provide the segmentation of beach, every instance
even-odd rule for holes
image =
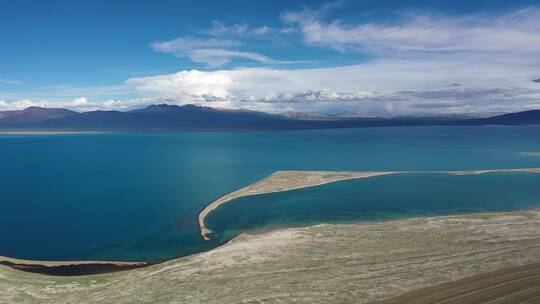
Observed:
[[[86,275],[119,271],[143,267],[150,265],[152,263],[142,262],[110,261],[91,260],[69,261],[52,261],[32,260],[13,258],[4,256],[0,256],[0,264],[15,269],[30,272],[43,274],[66,275]]]
[[[416,218],[403,220],[354,224],[324,224],[301,228],[280,229],[254,235],[242,234],[223,246],[210,251],[143,268],[107,274],[75,277],[54,277],[28,273],[0,266],[0,303],[239,303],[368,303],[385,300],[449,283],[480,275],[488,276],[483,284],[497,288],[501,275],[516,276],[524,278],[509,280],[518,286],[528,286],[529,290],[538,291],[540,285],[530,285],[528,273],[511,271],[515,267],[540,263],[540,245],[537,232],[540,228],[540,210],[527,211]]]
[[[6,262],[15,264],[34,265],[38,265],[52,267],[58,266],[73,265],[96,264],[112,264],[121,266],[126,265],[133,265],[144,264],[144,262],[136,262],[114,261],[87,260],[85,261],[49,261],[33,260],[21,259],[3,256],[0,256],[0,262]]]

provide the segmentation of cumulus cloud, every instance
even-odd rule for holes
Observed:
[[[75,99],[74,99],[72,103],[74,107],[75,106],[80,107],[80,106],[84,106],[88,104],[88,101],[86,97],[80,97]]]
[[[384,95],[374,92],[360,91],[356,90],[344,92],[340,92],[333,90],[324,89],[320,90],[310,90],[298,92],[294,92],[271,94],[263,96],[249,96],[241,100],[244,102],[253,102],[276,103],[289,103],[334,102],[362,101],[365,100],[381,100],[385,98]]]
[[[380,59],[367,63],[341,67],[300,69],[241,68],[237,69],[210,71],[195,70],[151,77],[129,79],[126,83],[140,94],[150,96],[164,95],[177,97],[183,100],[203,103],[208,102],[221,102],[221,106],[277,111],[291,107],[297,110],[339,111],[340,109],[361,110],[366,113],[391,115],[434,112],[461,112],[510,111],[537,107],[540,101],[540,91],[530,80],[535,71],[540,68],[540,59],[530,60],[525,64],[511,57],[441,56],[425,60],[407,59]]]
[[[153,104],[159,104],[163,103],[172,104],[186,104],[184,99],[174,96],[164,96],[160,97],[145,97],[126,99],[112,99],[101,101],[91,101],[84,97],[80,97],[73,100],[35,100],[29,99],[13,100],[11,101],[0,99],[0,111],[21,110],[32,106],[52,108],[66,108],[78,111],[109,110],[127,110],[147,106]]]
[[[60,101],[40,100],[39,101],[28,99],[13,100],[11,101],[4,100],[0,100],[0,111],[11,110],[21,110],[32,106],[53,108],[62,107],[77,109],[82,109],[86,107],[91,107],[92,105],[89,104],[87,98],[84,97],[80,97],[73,100]],[[95,104],[93,107],[98,107]]]
[[[149,77],[133,78],[126,81],[126,84],[130,85],[138,92],[142,94],[174,96],[180,98],[184,98],[188,100],[199,101],[208,101],[225,100],[233,98],[229,90],[232,84],[232,80],[226,71],[204,72],[196,70],[190,71],[183,71],[173,74],[162,75]]]

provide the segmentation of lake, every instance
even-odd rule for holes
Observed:
[[[468,212],[513,210],[540,207],[540,175],[511,173],[463,176],[452,176],[432,174],[384,176],[366,179],[346,181],[323,186],[242,198],[221,207],[208,217],[208,225],[217,232],[213,241],[203,241],[198,234],[197,213],[215,198],[256,181],[278,170],[457,170],[540,167],[540,157],[522,154],[540,150],[540,126],[495,127],[402,127],[266,132],[214,132],[73,134],[55,135],[0,135],[0,251],[0,255],[31,259],[78,259],[161,260],[207,250],[217,246],[245,229],[303,225],[325,222],[349,222]]]

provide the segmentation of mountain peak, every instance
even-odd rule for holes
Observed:
[[[78,113],[67,109],[55,108],[46,108],[34,106],[21,110],[0,112],[0,127],[53,128],[77,128],[97,130],[104,129],[189,130],[269,130],[360,127],[373,126],[445,125],[496,125],[540,124],[540,113],[539,109],[482,118],[450,117],[444,119],[431,117],[398,117],[392,118],[372,117],[368,119],[364,117],[360,118],[354,115],[325,115],[314,113],[304,113],[288,112],[278,115],[261,112],[239,109],[219,109],[191,104],[182,105],[154,104],[146,107],[125,112],[119,111],[94,111]]]

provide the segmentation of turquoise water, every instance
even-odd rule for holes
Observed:
[[[324,222],[345,222],[390,220],[418,216],[427,216],[496,211],[521,210],[540,207],[540,174],[530,173],[491,173],[479,175],[415,174],[392,175],[345,181],[321,186],[276,193],[272,193],[236,199],[222,206],[209,215],[206,222],[218,237],[229,237],[249,229],[262,229],[270,227],[295,226],[302,226]]]
[[[209,242],[202,241],[198,235],[196,215],[207,204],[217,197],[258,180],[278,170],[444,170],[540,167],[540,157],[522,155],[523,151],[540,151],[540,126],[518,127],[440,127],[374,128],[280,132],[230,133],[134,133],[63,135],[0,135],[0,232],[0,254],[32,259],[100,259],[159,260],[187,254],[215,247],[239,230],[276,225],[302,225],[308,222],[364,220],[370,218],[351,207],[357,200],[334,197],[318,203],[318,216],[304,212],[290,213],[282,211],[307,208],[304,196],[316,189],[331,196],[343,193],[365,197],[364,191],[388,193],[388,197],[382,196],[377,204],[365,204],[375,214],[374,206],[385,205],[391,209],[382,211],[385,218],[479,210],[491,210],[483,205],[500,204],[481,193],[468,192],[467,204],[457,210],[441,208],[433,211],[411,193],[405,209],[393,202],[392,193],[401,193],[404,189],[384,186],[380,180],[399,180],[415,193],[420,193],[417,178],[432,181],[436,188],[460,182],[432,176],[397,176],[353,181],[333,184],[311,189],[303,189],[284,203],[279,195],[287,196],[298,192],[281,193],[274,199],[262,203],[247,204],[254,212],[247,215],[239,211],[236,202],[222,208],[209,218],[209,225],[218,229],[218,237]],[[509,188],[505,192],[516,201],[493,211],[535,206],[534,199],[539,197],[532,191],[515,191]],[[533,189],[537,180],[529,174],[517,176],[508,174],[505,184],[524,178]],[[435,204],[448,195],[434,191],[424,198]],[[224,214],[237,214],[243,222],[236,222]],[[483,176],[470,176],[472,185],[482,180]],[[338,191],[332,187],[346,187]]]

